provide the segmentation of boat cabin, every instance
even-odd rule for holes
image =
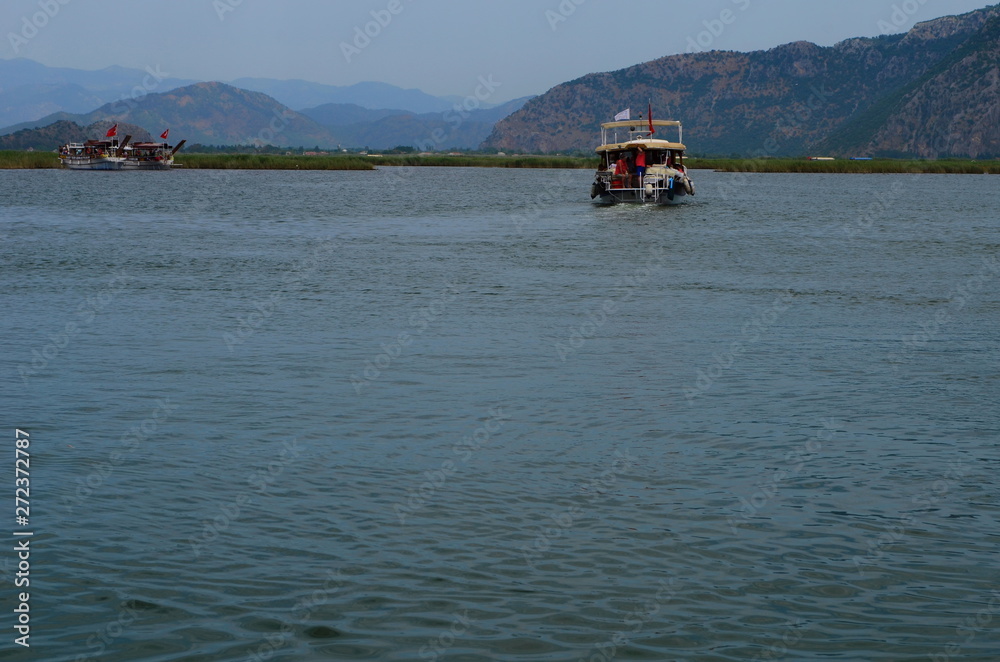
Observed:
[[[632,121],[628,120],[601,124],[602,134],[601,144],[596,150],[601,159],[600,169],[613,170],[617,161],[625,156],[634,159],[640,148],[646,153],[646,166],[661,166],[682,170],[685,147],[682,142],[682,127],[680,121],[668,120],[639,120]],[[673,141],[656,137],[658,128],[676,128],[677,140]],[[655,132],[649,132],[651,123]]]
[[[171,155],[170,149],[170,145],[166,143],[143,143],[133,143],[131,147],[126,147],[126,155],[130,158],[144,160],[154,160],[159,161]]]
[[[102,157],[112,154],[118,147],[117,141],[97,140],[89,140],[84,143],[70,143],[63,146],[60,150],[61,154],[69,156],[94,157]]]
[[[661,148],[654,144],[640,142],[638,143],[627,143],[621,148],[613,148],[600,152],[601,161],[598,170],[614,170],[618,161],[623,158],[631,159],[634,164],[640,145],[646,154],[646,167],[661,166],[684,171],[683,160],[683,149]]]

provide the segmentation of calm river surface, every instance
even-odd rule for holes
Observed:
[[[739,175],[694,171],[699,195],[686,207],[591,207],[588,171],[401,168],[366,172],[234,172],[105,173],[0,171],[2,408],[8,532],[30,530],[30,589],[14,587],[19,561],[12,536],[1,555],[5,661],[428,660],[1000,660],[1000,294],[1000,179],[984,176],[890,175]],[[30,433],[30,525],[15,525],[14,429]],[[14,643],[18,591],[30,591],[30,651]]]

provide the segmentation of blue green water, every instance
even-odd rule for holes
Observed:
[[[8,458],[9,531],[14,532],[14,429],[31,433],[30,651],[14,644],[16,551],[3,552],[4,660],[291,660],[996,660],[1000,654],[998,475],[1000,348],[1000,188],[987,176],[737,175],[695,171],[698,196],[684,207],[592,207],[589,172],[425,168],[351,172],[228,172],[108,173],[0,171],[0,292],[4,313],[2,413]]]

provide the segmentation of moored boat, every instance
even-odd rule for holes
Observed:
[[[171,168],[174,164],[174,156],[182,147],[187,142],[183,140],[174,148],[166,142],[158,143],[135,143],[129,147],[124,148],[124,170],[165,170]]]
[[[120,155],[124,145],[119,143],[116,139],[107,139],[103,140],[89,140],[84,143],[69,143],[60,147],[59,158],[62,164],[69,169],[82,170],[121,170],[124,166],[125,158]],[[129,142],[127,136],[124,143]]]
[[[682,123],[674,120],[640,120],[628,119],[601,124],[601,144],[596,150],[601,159],[591,190],[591,197],[596,204],[639,203],[666,205],[679,204],[695,194],[694,185],[683,162],[686,148],[682,141]],[[657,128],[677,128],[677,142],[655,137]]]
[[[59,159],[66,168],[80,170],[166,170],[173,166],[174,156],[187,141],[183,140],[174,148],[166,142],[169,133],[169,129],[159,136],[165,142],[152,142],[129,144],[132,135],[128,135],[119,143],[117,138],[118,124],[114,124],[107,132],[104,140],[89,140],[83,143],[70,143],[59,147]]]

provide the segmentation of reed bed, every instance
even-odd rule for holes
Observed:
[[[467,167],[504,168],[584,169],[597,169],[598,158],[563,156],[516,156],[470,155],[462,155],[381,155],[368,157],[370,161],[376,165],[387,166]]]
[[[373,170],[374,166],[363,157],[351,155],[315,156],[252,154],[185,154],[181,153],[175,156],[175,162],[187,169],[234,169],[257,170]]]
[[[62,166],[55,152],[0,151],[0,169],[42,169],[61,168]]]

